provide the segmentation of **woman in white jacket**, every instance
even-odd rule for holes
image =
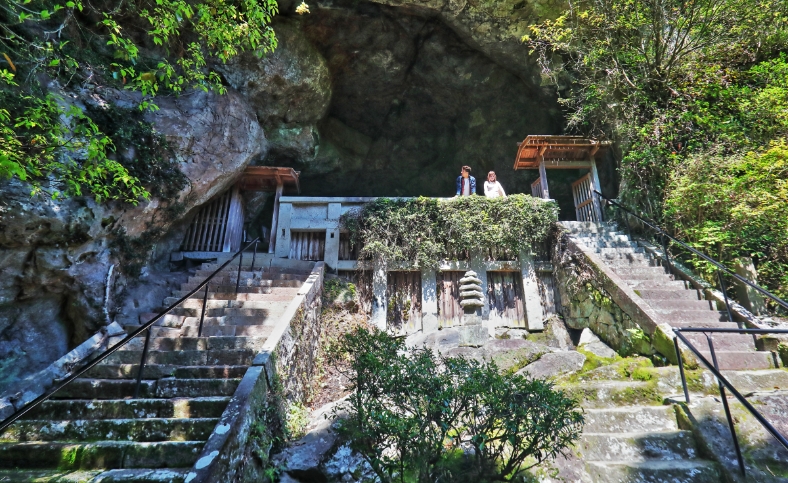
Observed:
[[[492,198],[501,197],[507,197],[500,183],[497,181],[495,172],[491,170],[488,174],[487,179],[484,183],[484,190],[486,197]]]

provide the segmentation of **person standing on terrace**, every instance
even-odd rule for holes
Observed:
[[[484,190],[486,197],[491,198],[503,197],[503,198],[507,197],[501,185],[497,180],[496,175],[494,171],[490,171],[488,174],[487,179],[484,183]]]
[[[468,166],[463,166],[461,169],[461,174],[456,181],[456,196],[469,196],[476,193],[476,181],[474,177],[470,175],[472,169]]]

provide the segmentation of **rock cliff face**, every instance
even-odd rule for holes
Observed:
[[[528,133],[555,133],[560,131],[558,108],[552,95],[539,85],[539,76],[517,34],[537,16],[529,6],[527,15],[512,10],[516,23],[490,6],[436,4],[348,2],[339,1],[310,4],[311,13],[274,25],[281,36],[280,51],[308,52],[310,69],[303,64],[293,66],[292,71],[310,72],[312,82],[299,84],[295,98],[316,99],[314,113],[324,106],[322,99],[331,98],[324,115],[315,120],[291,105],[291,116],[270,116],[262,120],[273,145],[263,165],[292,165],[302,170],[302,187],[308,194],[333,195],[406,195],[453,196],[454,180],[463,164],[471,165],[482,179],[488,170],[496,169],[505,187],[513,191],[528,190],[535,173],[510,171],[517,143]],[[254,85],[287,83],[288,76],[266,66],[243,64],[228,80],[243,92],[252,105],[263,98],[246,88],[248,78],[256,78]],[[331,88],[321,82],[324,68],[330,73]],[[305,39],[315,46],[316,52],[300,47]]]
[[[302,195],[407,195],[452,196],[460,166],[470,164],[480,181],[493,168],[507,191],[527,191],[536,173],[510,171],[517,144],[527,134],[560,132],[560,113],[553,94],[540,85],[539,73],[519,40],[531,23],[551,15],[562,3],[545,0],[508,0],[488,3],[463,0],[429,0],[321,1],[310,4],[310,15],[294,15],[295,0],[284,0],[273,26],[279,38],[279,49],[263,58],[248,54],[218,68],[230,88],[226,97],[194,92],[177,99],[161,98],[156,101],[161,110],[147,117],[174,147],[175,157],[190,183],[172,203],[152,199],[137,206],[99,205],[88,199],[52,200],[30,197],[28,187],[15,180],[0,185],[0,391],[5,381],[46,366],[121,312],[147,302],[135,299],[137,276],[129,277],[131,263],[146,273],[167,268],[160,263],[180,244],[184,230],[198,207],[231,185],[247,164],[291,166],[302,171]],[[93,90],[76,93],[76,103],[130,105],[134,99],[126,93]],[[265,197],[250,197],[248,219],[257,219]]]
[[[251,110],[237,93],[222,96],[195,92],[178,100],[164,99],[157,101],[160,109],[149,118],[172,144],[176,158],[190,183],[175,203],[162,203],[156,199],[133,206],[116,204],[100,205],[89,199],[78,198],[58,200],[30,196],[28,186],[15,180],[0,185],[0,366],[0,389],[9,380],[45,367],[112,319],[128,282],[124,262],[133,257],[132,263],[147,265],[157,251],[166,252],[170,243],[179,244],[184,222],[172,219],[168,211],[174,206],[187,213],[230,185],[252,159],[265,155],[267,149],[265,137]],[[121,104],[131,101],[127,95],[110,91],[80,93],[83,102],[108,101]],[[118,240],[137,241],[138,252],[122,254]],[[121,227],[126,235],[118,235]]]

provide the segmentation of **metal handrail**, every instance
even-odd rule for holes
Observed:
[[[717,269],[725,272],[732,277],[749,286],[766,296],[784,308],[788,310],[788,303],[762,287],[739,275],[729,269],[721,263],[675,238],[659,227],[655,222],[646,219],[629,209],[625,207],[615,200],[607,198],[598,191],[594,190],[594,193],[603,199],[628,213],[662,236],[668,238],[680,246],[714,265]],[[724,283],[719,272],[718,274],[722,289],[726,299],[726,305],[730,315],[730,309],[725,291]],[[666,261],[670,264],[666,245],[663,238],[663,250],[665,254]]]
[[[57,392],[75,380],[101,362],[143,332],[147,331],[145,344],[138,374],[134,397],[137,398],[150,340],[150,329],[156,322],[205,286],[206,290],[206,297],[202,300],[207,301],[207,285],[214,277],[244,251],[254,244],[256,256],[257,245],[260,241],[259,236],[242,248],[212,273],[195,288],[176,302],[134,331],[125,338],[87,362],[79,369],[70,375],[57,385],[18,410],[0,423],[0,434],[21,417],[47,400]],[[254,258],[253,258],[251,270],[254,270]],[[240,261],[238,271],[240,277],[241,265]],[[204,318],[205,302],[202,309]],[[238,288],[236,283],[236,294]]]
[[[737,455],[738,462],[741,473],[745,475],[745,465],[735,430],[734,423],[728,404],[725,390],[728,389],[731,393],[753,416],[764,428],[788,450],[788,439],[777,430],[720,372],[715,350],[709,333],[773,334],[788,334],[788,329],[744,329],[722,328],[672,328],[675,334],[674,343],[676,350],[686,404],[690,405],[690,398],[685,376],[683,363],[678,343],[679,339],[691,350],[701,363],[707,367],[717,379],[721,398]],[[704,333],[708,341],[712,362],[708,361],[692,343],[681,333]]]

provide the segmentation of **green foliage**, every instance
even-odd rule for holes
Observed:
[[[306,428],[308,424],[309,409],[299,402],[291,402],[288,406],[286,417],[286,434],[288,439],[293,440],[301,438],[306,432]]]
[[[769,148],[735,156],[700,155],[691,157],[671,175],[665,207],[666,214],[673,222],[677,235],[699,250],[721,261],[729,261],[742,256],[752,257],[758,270],[759,282],[771,288],[781,297],[788,297],[788,183],[788,144],[783,141],[773,143]],[[696,268],[704,272],[709,280],[716,276],[716,269],[700,260],[691,260]]]
[[[406,350],[403,340],[378,331],[358,329],[345,335],[333,357],[349,361],[348,377],[353,388],[347,406],[349,414],[340,427],[341,434],[349,439],[351,446],[363,455],[382,482],[405,481],[429,482],[440,481],[511,481],[533,466],[560,453],[578,438],[582,428],[583,416],[574,400],[555,390],[550,382],[511,374],[501,374],[495,363],[439,356],[427,348]],[[466,456],[463,464],[458,464],[458,456],[464,452]]]
[[[360,247],[359,258],[383,260],[387,262],[409,262],[418,267],[434,266],[442,259],[455,257],[459,254],[477,250],[489,250],[504,251],[515,254],[522,250],[529,250],[547,237],[550,228],[557,219],[557,206],[529,196],[516,194],[506,198],[464,197],[442,200],[432,198],[394,199],[381,198],[365,205],[359,210],[343,215],[342,226],[349,231],[351,242]]]
[[[545,81],[558,87],[561,101],[566,106],[570,130],[619,140],[623,148],[622,179],[625,198],[644,209],[653,217],[660,217],[664,190],[672,169],[689,154],[715,147],[725,154],[786,134],[785,113],[785,59],[778,54],[788,45],[788,3],[780,0],[586,0],[570,3],[570,8],[558,18],[533,27],[531,33],[524,38],[542,65]]]
[[[225,62],[242,51],[253,51],[262,56],[276,47],[276,38],[269,24],[278,7],[275,0],[134,0],[127,2],[100,1],[96,2],[46,0],[7,0],[0,11],[0,116],[0,180],[15,177],[31,184],[33,193],[45,192],[53,196],[93,196],[99,201],[118,200],[133,203],[150,195],[142,186],[146,181],[136,175],[150,166],[125,167],[110,154],[123,148],[114,144],[113,136],[76,106],[64,92],[73,87],[87,88],[108,85],[142,92],[141,109],[157,109],[151,99],[163,90],[174,95],[193,88],[225,92],[219,73],[210,68],[208,61]],[[147,149],[143,144],[135,144],[137,150]],[[98,24],[86,19],[100,19]]]
[[[148,198],[148,193],[120,162],[108,158],[108,154],[113,148],[112,142],[82,110],[53,93],[29,94],[18,88],[14,75],[4,69],[0,74],[0,180],[15,177],[31,184],[31,194],[46,193],[55,198],[62,195],[70,196],[91,195],[99,202],[114,199],[135,203],[140,198]],[[59,182],[52,188],[48,183],[50,177]]]

